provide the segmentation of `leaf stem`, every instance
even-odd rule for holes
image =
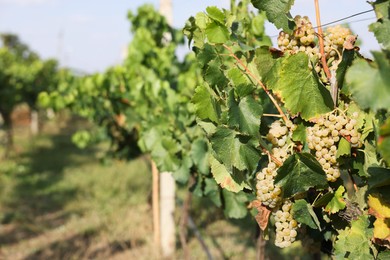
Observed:
[[[357,184],[356,183],[354,179],[350,170],[348,170],[348,173],[352,182],[355,192],[359,191],[358,190]]]
[[[271,94],[269,91],[261,81],[261,80],[257,78],[239,58],[235,55],[230,47],[225,44],[223,44],[223,47],[230,52],[229,56],[233,57],[238,63],[242,66],[246,73],[254,79],[258,85],[260,85],[275,106],[281,116],[285,122],[288,122],[288,120],[286,116],[283,112],[281,108],[275,99]]]
[[[282,115],[276,114],[269,114],[264,113],[264,114],[261,115],[268,117],[280,117],[278,118],[282,117]]]
[[[323,33],[321,24],[320,13],[319,2],[318,0],[314,0],[315,6],[316,16],[316,20],[318,31],[318,36],[320,48],[321,58],[322,65],[325,73],[328,79],[329,81],[331,77],[331,75],[326,60],[324,49],[324,44]]]
[[[281,162],[272,155],[270,151],[268,151],[265,147],[260,144],[261,147],[263,152],[267,154],[269,157],[270,158],[271,158],[274,163],[280,167],[284,164]]]

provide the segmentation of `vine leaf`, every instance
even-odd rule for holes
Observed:
[[[299,193],[305,192],[314,187],[322,189],[328,186],[326,175],[321,166],[318,162],[311,154],[305,153],[298,153],[289,157],[284,163],[278,170],[277,176],[275,178],[275,184],[282,188],[284,198],[288,198],[293,196]]]
[[[376,219],[374,223],[374,238],[382,240],[385,240],[390,241],[390,205],[378,194],[372,194],[368,196],[368,202],[369,208],[368,213],[376,217]]]
[[[389,163],[390,163],[390,118],[388,118],[384,124],[380,128],[380,136],[378,142],[378,148],[380,152],[383,157],[383,159]]]
[[[261,11],[265,11],[267,17],[269,21],[275,25],[278,29],[282,28],[285,31],[291,33],[294,28],[295,23],[291,17],[289,11],[294,3],[294,0],[252,0],[252,5]]]
[[[173,172],[172,175],[176,181],[183,184],[187,182],[189,178],[190,174],[190,169],[193,165],[193,163],[190,157],[188,156],[183,156],[181,159],[179,169]]]
[[[231,68],[227,73],[227,75],[230,80],[232,85],[234,85],[235,89],[239,97],[244,97],[251,94],[255,88],[255,86],[241,70],[237,68]]]
[[[390,205],[385,202],[379,195],[369,195],[368,199],[369,211],[370,214],[375,216],[377,218],[390,218]]]
[[[224,24],[225,19],[225,15],[224,14],[220,9],[215,6],[210,6],[206,8],[207,13],[210,18],[217,22],[221,24]]]
[[[386,109],[390,108],[390,74],[388,73],[390,70],[390,62],[383,53],[377,52],[372,52],[376,62],[374,63],[369,63],[365,60],[361,59],[356,60],[347,72],[346,77],[346,81],[348,84],[354,100],[364,109],[370,108],[374,111],[381,109]]]
[[[389,1],[376,1],[380,3],[374,3],[373,6],[377,16],[378,20],[377,22],[370,24],[369,28],[371,32],[373,32],[379,43],[381,43],[385,49],[390,50],[390,22],[388,13],[389,13],[390,4]]]
[[[229,117],[228,121],[229,125],[234,127],[244,134],[247,134],[251,136],[260,137],[259,129],[260,125],[260,119],[263,111],[262,107],[259,102],[255,100],[252,96],[247,96],[243,98],[237,102],[234,97],[234,91],[231,91],[229,98]]]
[[[251,202],[251,207],[255,208],[257,211],[257,213],[255,217],[256,221],[263,232],[265,230],[267,226],[269,221],[269,217],[271,212],[267,207],[263,206],[263,205],[259,200],[255,200]]]
[[[379,167],[369,167],[368,170],[369,176],[370,174],[370,178],[368,178],[368,184],[370,189],[376,188],[378,187],[389,186],[390,184],[390,169],[383,168]]]
[[[337,154],[336,153],[336,158],[339,158],[344,155],[349,156],[351,152],[351,144],[343,137],[342,137],[338,145]]]
[[[260,158],[260,152],[256,149],[257,143],[255,140],[247,136],[244,136],[239,133],[224,126],[219,126],[214,134],[210,138],[212,147],[216,154],[216,159],[222,163],[231,174],[236,169],[240,171],[248,170],[252,172],[256,169],[258,161]]]
[[[372,259],[372,255],[370,253],[370,240],[372,236],[372,230],[368,228],[369,224],[368,216],[363,215],[358,219],[351,222],[351,227],[347,227],[346,229],[340,231],[334,246],[335,250],[335,255],[336,259]]]
[[[303,123],[299,123],[298,122],[297,127],[294,131],[292,135],[292,140],[296,141],[297,142],[305,143],[306,141],[306,128],[304,124]]]
[[[218,86],[224,87],[228,82],[228,81],[221,68],[223,65],[217,60],[211,60],[211,61],[207,63],[206,70],[204,74],[205,79],[209,84],[211,87]],[[205,54],[208,55],[208,53]]]
[[[390,259],[390,250],[385,250],[387,251],[383,251],[378,254],[376,259],[379,260],[386,260]]]
[[[192,142],[191,148],[191,152],[190,152],[192,160],[193,160],[199,171],[201,173],[206,175],[209,174],[209,159],[208,146],[206,141],[200,138]]]
[[[308,226],[313,229],[318,229],[321,231],[320,223],[317,216],[316,215],[311,204],[307,203],[307,201],[303,199],[302,199],[295,201],[295,202],[292,207],[292,211],[293,217],[295,220]]]
[[[248,185],[244,182],[244,178],[238,174],[237,173],[234,179],[232,176],[227,170],[224,165],[219,162],[214,156],[210,155],[210,160],[211,170],[214,178],[217,183],[224,189],[228,190],[232,192],[238,192],[244,189],[244,188],[251,189],[249,185]],[[238,179],[238,181],[235,180]]]
[[[326,211],[333,214],[339,211],[344,209],[347,206],[343,197],[343,192],[344,194],[345,190],[344,186],[339,186],[339,187],[333,195],[331,199],[327,205],[326,204],[325,211]]]
[[[275,92],[280,94],[284,103],[286,108],[293,114],[300,113],[302,118],[308,120],[319,115],[331,111],[333,107],[333,102],[329,91],[323,86],[318,77],[308,66],[309,62],[308,57],[305,53],[298,53],[284,58],[279,66],[275,66],[268,72],[266,85]]]
[[[248,210],[245,204],[247,202],[247,198],[244,192],[234,193],[231,192],[223,188],[222,192],[224,200],[224,212],[227,217],[232,218],[237,218],[235,219],[244,218],[247,214]]]
[[[205,186],[204,189],[204,193],[217,207],[221,207],[222,205],[222,203],[220,193],[219,191],[220,189],[217,184],[215,179],[211,178],[205,178],[204,181]]]
[[[210,43],[217,43],[221,44],[227,42],[229,39],[229,32],[227,28],[225,26],[214,21],[207,25],[205,32],[208,39]]]
[[[219,119],[219,107],[215,97],[215,93],[205,84],[204,85],[198,86],[195,90],[195,92],[192,100],[194,104],[196,113],[199,118],[203,120],[208,119],[214,122],[218,123]]]
[[[376,219],[373,225],[374,225],[374,229],[373,233],[374,237],[375,238],[383,240],[390,240],[390,219],[387,219],[380,218]]]
[[[172,172],[178,170],[180,166],[180,161],[176,154],[180,149],[180,145],[176,141],[172,139],[167,137],[163,137],[160,142],[156,143],[153,147],[151,151],[151,155],[157,166],[160,171],[168,171]]]

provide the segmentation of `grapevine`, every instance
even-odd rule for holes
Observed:
[[[387,184],[379,184],[379,178],[390,179],[380,174],[389,172],[387,150],[384,143],[389,144],[387,128],[389,124],[388,116],[390,95],[386,89],[390,84],[383,74],[389,62],[383,53],[375,52],[375,62],[369,62],[361,56],[355,43],[357,38],[348,28],[337,25],[318,32],[306,15],[293,17],[287,12],[291,7],[291,3],[252,0],[252,4],[281,30],[277,39],[278,49],[260,45],[251,45],[252,32],[247,28],[246,34],[236,28],[246,29],[240,25],[243,21],[239,19],[232,22],[228,11],[210,8],[190,20],[183,30],[192,43],[205,79],[204,84],[197,87],[193,99],[199,124],[207,134],[214,160],[210,160],[212,172],[218,182],[221,169],[232,177],[229,185],[219,182],[224,189],[239,193],[256,194],[256,201],[262,205],[256,218],[261,228],[275,234],[275,245],[282,248],[288,247],[300,237],[327,253],[342,259],[346,254],[352,257],[375,258],[385,255],[390,244],[390,227],[384,227],[385,232],[379,236],[379,222],[389,217],[377,215],[379,208],[390,201],[383,192]],[[386,19],[374,23],[371,27],[384,47],[388,49],[388,39],[378,29],[384,29],[389,18],[380,8],[388,8],[389,0],[385,3],[373,3],[373,7]],[[372,72],[371,81],[376,74],[377,86],[373,87],[376,94],[382,93],[378,104],[368,90],[370,83],[358,82],[359,73],[364,74],[363,68]],[[325,240],[330,248],[321,248],[321,239]],[[363,235],[356,237],[348,235],[355,232]],[[329,223],[343,223],[338,226]],[[272,212],[269,220],[267,212]],[[282,119],[272,120],[275,116]],[[372,214],[376,219],[368,218]]]

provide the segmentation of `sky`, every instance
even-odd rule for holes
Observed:
[[[88,73],[103,71],[110,66],[120,63],[125,49],[131,38],[129,30],[129,23],[126,18],[128,10],[136,11],[137,7],[146,3],[151,3],[158,9],[159,0],[117,0],[113,1],[103,0],[0,0],[0,33],[10,32],[16,34],[43,58],[55,58],[59,60],[61,65],[69,67]],[[320,0],[321,18],[323,24],[361,12],[372,9],[370,5],[364,0]],[[172,0],[173,10],[173,23],[175,27],[182,28],[186,20],[198,12],[205,11],[206,7],[212,5],[227,9],[231,0]],[[354,17],[347,20],[355,34],[362,40],[361,52],[370,58],[370,50],[376,50],[380,48],[372,34],[368,29],[368,25],[374,21],[375,14],[372,12]],[[314,0],[296,0],[291,11],[292,15],[307,15],[315,25]],[[270,37],[278,34],[278,30],[271,24],[266,24],[266,31]]]

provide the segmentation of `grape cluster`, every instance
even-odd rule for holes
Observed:
[[[282,31],[280,33],[277,40],[279,47],[282,51],[286,51],[290,53],[305,52],[311,57],[315,56],[320,57],[319,49],[316,47],[315,38],[315,31],[312,25],[307,16],[302,17],[297,15],[294,19],[297,26],[292,35]]]
[[[274,162],[270,162],[267,166],[257,173],[257,182],[256,186],[257,190],[257,195],[258,199],[262,202],[262,204],[271,208],[275,208],[279,204],[281,191],[280,187],[274,185],[274,179],[277,173],[278,166]],[[295,130],[296,126],[289,122],[285,125],[279,120],[272,123],[270,127],[269,133],[267,134],[267,138],[272,144],[272,155],[277,162],[283,163],[291,153],[289,147],[289,141],[291,137],[291,130]]]
[[[337,156],[337,145],[341,137],[345,138],[350,142],[352,147],[360,147],[362,144],[360,140],[361,135],[358,131],[357,126],[357,120],[358,114],[356,111],[350,118],[341,111],[337,116],[337,110],[332,111],[332,112],[320,117],[315,125],[307,128],[307,141],[309,149],[315,151],[315,155],[327,175],[327,180],[333,182],[337,180],[340,176],[340,171],[336,156]]]
[[[327,28],[326,32],[324,34],[324,50],[327,55],[331,56],[331,57],[336,55],[338,50],[340,53],[343,49],[344,43],[349,37],[354,37],[351,32],[349,28],[342,27],[339,25],[335,25],[337,26]]]
[[[275,245],[279,247],[284,248],[290,246],[295,240],[297,235],[297,231],[298,225],[297,221],[293,219],[291,212],[292,202],[286,199],[280,209],[273,213],[272,213],[274,217],[275,221],[276,232]]]

